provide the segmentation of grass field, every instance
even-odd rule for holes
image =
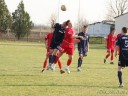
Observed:
[[[82,67],[82,71],[78,73],[76,68],[77,66],[78,53],[76,49],[75,52],[73,62],[70,68],[71,73],[70,74],[64,73],[66,74],[60,74],[57,66],[55,72],[47,71],[43,73],[41,73],[43,61],[45,57],[46,51],[42,43],[14,42],[0,41],[0,96],[128,96],[128,75],[127,77],[128,72],[127,69],[123,70],[123,77],[124,85],[126,85],[122,88],[118,88],[117,69],[117,59],[115,59],[115,63],[114,65],[110,65],[108,60],[107,64],[103,64],[103,59],[106,53],[106,51],[104,45],[90,45],[90,50],[87,57],[85,58]],[[63,69],[65,68],[66,64],[67,57],[65,54],[61,59],[61,60],[63,64]]]

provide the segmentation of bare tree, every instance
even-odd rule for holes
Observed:
[[[128,12],[128,0],[109,0],[108,5],[108,11],[107,18],[108,20],[112,20],[115,18],[113,17],[119,16],[127,12]]]

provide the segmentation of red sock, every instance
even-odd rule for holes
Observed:
[[[113,61],[114,57],[112,52],[111,57],[111,61]]]
[[[72,60],[70,59],[68,59],[67,63],[67,67],[68,65],[69,67],[72,62]]]
[[[47,60],[45,60],[44,63],[43,68],[45,69],[47,65]]]
[[[58,58],[58,64],[60,71],[62,68],[62,64]]]
[[[106,57],[106,59],[111,55],[107,54]]]
[[[57,55],[55,60],[54,63],[55,65],[59,59],[59,57]]]

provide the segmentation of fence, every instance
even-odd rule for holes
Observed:
[[[43,37],[48,33],[46,32],[30,32],[30,33],[27,37],[27,35],[24,37],[20,38],[20,41],[32,41],[39,42],[43,42]],[[9,32],[11,33],[0,33],[0,40],[6,40],[17,41],[18,40],[13,33]]]
[[[47,34],[49,33],[47,32],[30,32],[29,36],[26,36],[20,39],[20,41],[26,41],[39,42],[43,42],[44,41],[43,37]],[[5,33],[7,34],[3,33],[0,33],[0,40],[4,40],[17,41],[17,39],[14,34],[10,32],[11,33]],[[103,37],[90,37],[90,40],[89,40],[91,44],[101,44],[105,43],[105,38]]]

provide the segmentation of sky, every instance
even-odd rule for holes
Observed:
[[[87,19],[89,23],[91,23],[104,20],[107,13],[106,2],[106,0],[23,0],[25,7],[25,11],[27,11],[31,17],[31,19],[35,24],[39,24],[48,25],[50,24],[50,19],[53,13],[54,14],[57,16],[57,22],[61,23],[66,20],[70,19],[74,25],[75,24],[78,22],[78,17],[81,18]],[[17,7],[21,0],[5,0],[6,5],[7,3],[8,8],[11,13],[15,11],[17,8]],[[61,5],[65,5],[67,9],[67,11],[61,11],[60,8]]]

